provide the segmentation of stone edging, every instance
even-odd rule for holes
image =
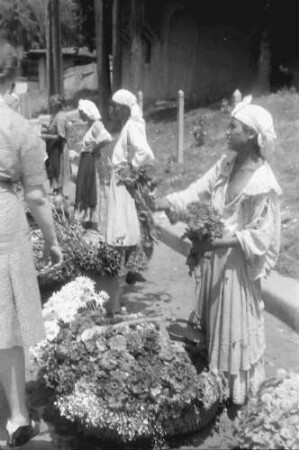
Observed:
[[[290,327],[299,333],[299,282],[291,278],[281,276],[274,270],[267,279],[262,281],[262,295],[265,306],[265,310],[285,323]],[[185,256],[189,253],[189,248],[187,244],[183,242],[180,238],[185,228],[184,224],[179,222],[175,225],[171,225],[164,213],[156,213],[154,216],[159,235],[159,240],[180,254]]]

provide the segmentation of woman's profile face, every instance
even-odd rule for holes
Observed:
[[[226,134],[228,142],[229,147],[233,150],[237,151],[247,145],[249,140],[249,135],[247,130],[245,130],[243,124],[238,120],[234,118],[233,118],[227,130]]]
[[[84,121],[88,121],[88,116],[81,110],[79,110],[79,115],[81,120]]]

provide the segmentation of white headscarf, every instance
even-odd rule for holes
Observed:
[[[124,105],[129,107],[131,112],[131,117],[137,119],[142,118],[142,114],[135,95],[129,91],[125,89],[121,89],[117,91],[116,91],[112,97],[112,100],[117,103],[121,105]]]
[[[97,106],[92,102],[93,101],[80,99],[78,105],[78,110],[83,112],[90,120],[99,120],[101,119],[101,115]]]
[[[275,133],[272,115],[265,109],[262,107],[257,105],[251,104],[252,96],[247,96],[235,107],[231,114],[232,116],[252,129],[257,133],[257,139],[258,143],[262,156],[266,158],[273,151],[274,147],[274,141],[276,138],[276,133]]]

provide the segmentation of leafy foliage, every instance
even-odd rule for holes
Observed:
[[[124,185],[132,197],[135,201],[141,232],[141,244],[137,248],[130,252],[127,264],[127,268],[136,271],[144,269],[148,260],[152,256],[154,245],[157,239],[155,226],[152,211],[152,204],[154,192],[159,182],[155,175],[155,168],[151,166],[142,167],[137,169],[131,165],[127,165],[117,173],[118,185]]]
[[[69,431],[76,427],[77,433],[83,432],[87,435],[97,436],[100,441],[133,442],[141,438],[151,438],[157,434],[161,436],[179,434],[199,429],[215,416],[225,396],[225,387],[222,379],[208,372],[203,363],[198,373],[182,345],[173,343],[161,331],[157,323],[135,321],[118,323],[105,326],[105,314],[101,304],[94,308],[87,307],[94,294],[86,288],[89,281],[77,279],[82,288],[76,288],[74,281],[71,290],[66,287],[55,295],[55,299],[50,299],[50,305],[45,315],[46,320],[55,322],[54,333],[48,333],[48,340],[38,345],[33,352],[34,357],[41,370],[40,374],[54,395],[53,402],[50,407],[53,414],[49,414],[58,430],[61,417],[69,422]],[[77,314],[66,315],[65,302],[78,305]],[[80,296],[74,303],[71,299],[72,293],[79,289],[85,293],[85,297]],[[46,329],[52,331],[53,327],[46,324]]]
[[[17,46],[22,46],[25,50],[29,50],[34,44],[43,49],[46,45],[46,38],[45,34],[47,17],[46,4],[48,3],[44,0],[0,0],[0,22],[2,31],[7,39]],[[65,46],[71,46],[76,45],[79,39],[79,34],[78,30],[79,24],[76,3],[72,0],[60,0],[60,17],[62,37],[62,44]]]
[[[265,381],[261,387],[256,397],[251,399],[248,406],[241,415],[236,426],[235,432],[237,436],[240,448],[253,449],[283,449],[294,450],[299,448],[299,423],[298,419],[299,411],[299,404],[298,400],[299,388],[299,373],[288,373],[284,370],[280,370],[276,377]]]

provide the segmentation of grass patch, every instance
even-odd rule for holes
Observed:
[[[198,108],[185,113],[184,164],[180,165],[176,163],[177,133],[177,124],[172,110],[167,113],[160,114],[159,120],[149,117],[147,123],[147,131],[149,142],[155,153],[158,163],[159,174],[162,179],[158,194],[163,195],[186,187],[213,165],[227,148],[225,132],[230,120],[229,114],[222,113],[219,108]],[[299,242],[298,238],[299,232],[298,208],[299,202],[299,122],[298,118],[299,104],[299,93],[284,91],[255,99],[255,103],[265,107],[272,113],[277,134],[276,149],[269,162],[283,190],[281,205],[282,217],[282,240],[280,257],[277,266],[277,270],[284,275],[299,279]],[[206,128],[205,145],[198,147],[192,133],[193,126],[199,116],[206,116]]]

